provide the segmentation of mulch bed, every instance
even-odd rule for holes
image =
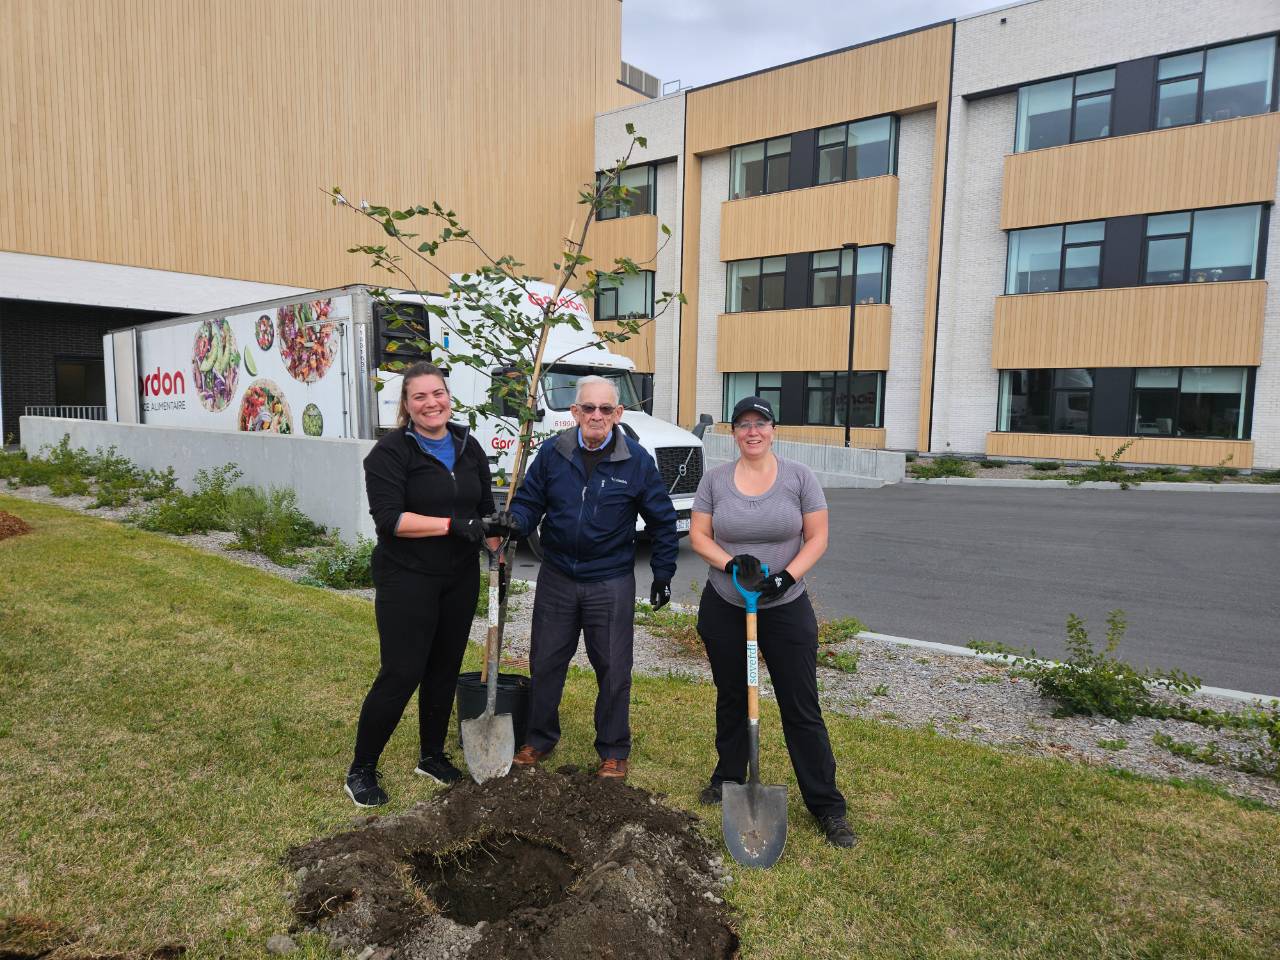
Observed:
[[[284,860],[299,880],[294,906],[298,930],[326,934],[335,948],[369,953],[371,959],[440,960],[451,958],[586,960],[590,958],[732,958],[739,943],[721,894],[728,872],[689,814],[668,807],[650,793],[565,767],[556,772],[520,769],[479,786],[468,779],[397,816],[360,818],[355,829],[292,849]]]
[[[0,540],[25,534],[31,533],[31,527],[20,518],[0,509]]]

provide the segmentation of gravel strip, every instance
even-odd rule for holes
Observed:
[[[1232,794],[1280,808],[1280,781],[1178,756],[1153,741],[1158,733],[1201,748],[1213,746],[1221,756],[1237,762],[1265,744],[1260,731],[1216,731],[1185,721],[1138,718],[1125,725],[1104,717],[1053,717],[1054,703],[1040,695],[1031,681],[1013,675],[1008,665],[987,660],[921,650],[865,637],[827,648],[857,656],[856,673],[820,666],[817,680],[824,707],[830,711],[905,728],[928,728],[939,734],[1010,750],[1061,758],[1160,779],[1203,780]],[[710,683],[711,675],[707,662],[639,625],[635,630],[634,671],[649,676],[679,675]],[[234,535],[215,532],[173,538],[295,582],[305,574],[305,566],[285,567],[252,552],[226,549]],[[504,661],[527,661],[534,591],[532,583],[528,592],[511,596],[504,639]],[[45,487],[8,490],[14,496],[76,509],[95,517],[123,521],[134,509],[91,509],[92,497],[53,497]],[[1194,704],[1236,714],[1245,707],[1240,702],[1201,694]],[[488,624],[478,616],[472,628],[472,642],[483,644]],[[585,648],[581,646],[571,663],[589,669]],[[345,591],[372,601],[373,590]],[[762,665],[763,695],[772,694]]]

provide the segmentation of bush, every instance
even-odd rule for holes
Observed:
[[[1117,482],[1121,489],[1127,489],[1132,485],[1137,485],[1140,481],[1134,479],[1134,474],[1118,464],[1121,457],[1136,441],[1130,440],[1121,445],[1108,456],[1095,448],[1096,463],[1084,468],[1080,473],[1068,479],[1068,485],[1077,486],[1086,481],[1099,482]]]
[[[1006,467],[1008,465],[1006,461],[998,459],[984,459],[978,462],[978,466],[983,469],[994,469]]]
[[[852,652],[839,652],[831,650],[821,650],[818,655],[818,664],[833,669],[847,673],[858,673],[859,655],[856,651]]]
[[[311,557],[307,577],[303,581],[312,585],[329,587],[343,590],[373,587],[370,563],[375,543],[361,536],[353,547],[339,539],[335,539]]]
[[[1046,472],[1057,471],[1061,468],[1062,464],[1056,461],[1036,461],[1031,464],[1032,469],[1037,471]]]
[[[242,474],[234,464],[229,463],[210,471],[200,470],[195,475],[196,491],[190,494],[173,487],[167,496],[157,500],[136,518],[138,526],[146,530],[182,535],[229,529],[227,513],[228,498],[235,482]]]
[[[820,621],[818,631],[818,641],[820,645],[830,645],[856,639],[858,634],[868,629],[857,617],[846,617],[833,620],[826,620]]]
[[[930,479],[950,477],[973,477],[971,463],[957,457],[944,456],[936,458],[928,463],[915,464],[910,469],[911,476],[918,479]]]
[[[1107,643],[1102,651],[1095,650],[1082,619],[1072,613],[1067,620],[1067,644],[1069,655],[1064,662],[1046,662],[1020,657],[1014,658],[1020,675],[1031,678],[1042,694],[1055,700],[1065,714],[1099,715],[1126,722],[1138,715],[1160,715],[1151,690],[1152,685],[1187,694],[1199,688],[1201,681],[1178,670],[1161,673],[1139,670],[1113,656],[1127,627],[1123,612],[1117,609],[1110,612],[1107,619]]]
[[[239,487],[226,492],[224,510],[225,519],[223,528],[236,533],[235,548],[257,551],[277,563],[292,563],[297,549],[318,544],[325,529],[316,524],[296,507],[296,494],[292,489],[273,487],[265,492],[253,487]]]
[[[1254,483],[1273,484],[1280,483],[1280,469],[1272,469],[1253,473],[1249,480]]]

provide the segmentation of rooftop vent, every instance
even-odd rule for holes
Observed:
[[[639,69],[623,61],[621,62],[620,81],[624,86],[636,91],[649,98],[658,98],[660,89],[660,82],[658,78]]]

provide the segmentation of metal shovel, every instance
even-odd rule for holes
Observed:
[[[511,713],[495,714],[505,601],[506,561],[498,561],[498,552],[489,551],[488,627],[482,676],[487,685],[486,709],[480,716],[462,721],[460,727],[464,756],[470,775],[480,785],[489,779],[505,776],[509,772],[515,752],[514,731]]]
[[[765,786],[759,782],[759,722],[757,614],[758,591],[746,590],[738,580],[736,565],[732,574],[734,584],[746,602],[746,640],[749,740],[749,780],[744,784],[725,782],[722,787],[722,823],[725,843],[733,859],[744,866],[769,868],[781,857],[787,836],[787,791],[785,786]],[[762,565],[763,572],[767,575],[769,567]]]

